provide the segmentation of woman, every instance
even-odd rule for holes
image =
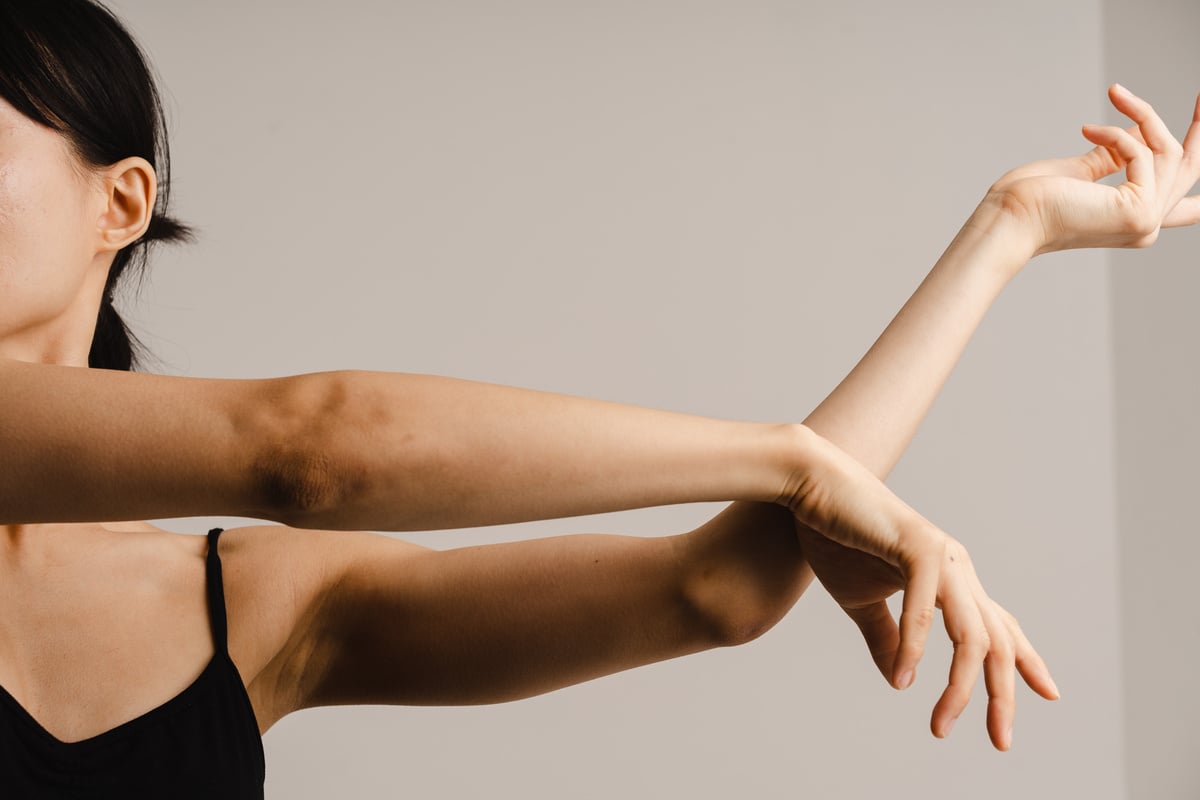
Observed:
[[[1084,128],[1096,148],[1081,158],[1027,165],[997,182],[913,298],[850,376],[802,425],[743,425],[425,376],[337,373],[264,381],[207,381],[132,374],[110,292],[147,240],[182,234],[166,215],[167,162],[153,89],[134,47],[116,22],[91,2],[41,0],[0,8],[0,304],[0,442],[0,520],[6,527],[0,566],[6,613],[0,627],[0,685],[6,690],[4,779],[27,791],[219,796],[261,793],[261,752],[256,737],[291,710],[337,703],[478,703],[515,699],[648,662],[751,639],[784,615],[816,573],[860,627],[884,677],[900,689],[910,684],[937,604],[956,648],[949,686],[932,714],[934,734],[947,735],[983,666],[989,689],[988,729],[997,748],[1009,746],[1014,666],[1043,697],[1057,696],[1049,675],[1011,617],[982,592],[964,548],[915,514],[879,484],[900,455],[991,300],[1031,255],[1069,247],[1148,245],[1161,225],[1192,224],[1200,217],[1195,198],[1180,201],[1197,179],[1195,124],[1181,149],[1145,102],[1112,89],[1113,103],[1137,123],[1134,129]],[[439,552],[348,529],[403,530],[460,527],[719,498],[738,502],[698,530],[665,539],[579,536]],[[198,514],[246,515],[291,525],[235,529],[200,540],[118,520]],[[905,612],[897,627],[883,600],[904,588]],[[1123,168],[1130,180],[1117,190],[1091,182]]]

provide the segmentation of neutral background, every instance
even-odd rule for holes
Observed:
[[[1030,159],[1082,153],[1081,123],[1115,121],[1103,89],[1117,79],[1149,98],[1181,136],[1200,82],[1200,9],[1193,0],[1011,0],[1007,2],[533,2],[316,2],[113,0],[160,70],[174,127],[176,211],[203,231],[195,247],[162,254],[138,302],[125,304],[168,372],[201,376],[261,376],[339,368],[432,372],[731,418],[798,421],[842,377],[912,291],[995,177]],[[645,668],[516,704],[460,709],[351,708],[309,711],[284,720],[266,736],[269,797],[464,797],[1197,798],[1200,704],[1191,684],[1200,643],[1189,579],[1200,552],[1193,507],[1200,371],[1195,364],[1198,231],[1168,232],[1152,251],[1062,253],[1034,261],[996,305],[890,484],[904,498],[970,546],[989,591],[1016,614],[1053,669],[1064,699],[1051,705],[1022,690],[1013,751],[992,752],[984,731],[982,686],[949,741],[934,740],[926,726],[950,659],[944,640],[931,646],[916,686],[897,694],[878,677],[855,629],[816,586],[785,621],[755,643]],[[692,527],[720,508],[696,506],[410,538],[437,547],[580,530],[665,535]],[[237,520],[173,520],[168,527],[195,532]]]

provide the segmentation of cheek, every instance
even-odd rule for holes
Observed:
[[[77,293],[90,262],[83,238],[83,215],[78,196],[58,174],[12,162],[0,165],[0,312],[5,330],[18,323],[22,326],[51,317],[61,311]]]

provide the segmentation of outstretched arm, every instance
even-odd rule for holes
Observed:
[[[883,480],[903,453],[990,306],[1032,254],[1031,239],[1024,228],[993,197],[980,205],[900,312],[846,378],[807,418],[804,424],[846,452]],[[895,686],[905,689],[921,655],[923,634],[910,633],[907,650],[900,652],[900,635],[884,599],[905,586],[905,577],[897,566],[799,526],[806,572],[817,566],[819,576],[862,630],[880,671]],[[980,598],[975,607],[951,611],[957,648],[951,687],[935,712],[934,733],[945,735],[968,701],[980,663],[989,660],[989,686],[994,687],[992,736],[998,747],[1007,747],[1013,704],[1012,668],[1015,659],[1031,684],[1046,697],[1058,696],[1045,666],[1004,610]],[[706,537],[753,520],[761,529],[743,531],[755,541],[797,535],[795,518],[763,510],[751,517],[752,503],[736,503],[698,532]],[[975,576],[960,576],[966,553],[951,553],[958,561],[942,570],[959,582]],[[975,598],[963,584],[956,594],[961,605]],[[777,619],[783,614],[761,609],[760,619]],[[787,596],[763,593],[757,597],[787,601]],[[994,653],[982,642],[994,641]]]
[[[1086,125],[1082,134],[1097,147],[1079,157],[1035,162],[1011,171],[999,179],[924,283],[857,367],[805,422],[884,478],[915,431],[989,305],[1008,280],[1035,254],[1084,247],[1144,247],[1155,242],[1160,228],[1200,223],[1200,197],[1186,196],[1200,177],[1200,98],[1183,144],[1176,142],[1149,104],[1116,85],[1108,91],[1113,104],[1136,123],[1130,130]],[[1013,709],[1013,663],[1034,689],[1047,698],[1058,695],[1047,671],[1010,615],[987,598],[972,571],[946,567],[945,578],[961,581],[982,613],[971,627],[946,612],[947,629],[957,648],[949,686],[934,710],[931,728],[944,737],[969,698],[982,660],[989,694],[988,728],[994,743],[1002,749],[1010,744]],[[826,587],[860,627],[880,670],[893,684],[916,663],[901,647],[896,626],[883,600],[903,585],[903,576],[882,561],[838,544],[800,525],[805,552]],[[1127,181],[1116,188],[1095,183],[1100,178],[1125,169]],[[953,541],[947,552],[969,567],[969,556]]]
[[[1098,146],[1081,157],[1031,163],[1007,173],[995,184],[915,293],[851,373],[804,421],[883,480],[901,456],[991,304],[1010,280],[1036,254],[1075,247],[1146,246],[1154,241],[1160,228],[1200,223],[1200,197],[1186,197],[1200,175],[1200,124],[1194,123],[1180,146],[1146,102],[1115,86],[1109,90],[1114,105],[1137,123],[1130,130],[1085,126],[1083,134]],[[973,598],[976,609],[961,607],[946,614],[947,628],[957,647],[949,686],[933,712],[931,725],[936,736],[945,736],[967,703],[982,661],[990,695],[988,727],[996,747],[1009,747],[1013,712],[1013,665],[1043,697],[1057,697],[1057,691],[1045,667],[1010,614],[989,600],[979,585],[965,550],[951,539],[946,556],[958,560],[944,566],[944,579],[960,584],[955,596]],[[884,600],[906,584],[896,559],[884,560],[838,543],[800,524],[798,531],[809,565],[861,629],[879,669],[894,686],[908,685],[920,653],[921,636],[909,636],[907,648]],[[705,527],[714,530],[736,525],[750,504],[737,503]],[[793,524],[786,516],[763,513],[756,520],[774,536],[783,535]],[[1127,167],[1129,180],[1119,188],[1096,185],[1094,181]],[[1194,118],[1200,121],[1200,100]]]
[[[730,500],[781,501],[798,482],[816,483],[842,506],[855,527],[874,524],[862,507],[889,520],[912,512],[874,478],[845,469],[852,462],[800,425],[732,422],[556,394],[433,376],[366,372],[335,372],[267,380],[204,380],[0,361],[0,524],[96,521],[200,515],[249,516],[310,528],[402,531],[479,526],[690,502]]]

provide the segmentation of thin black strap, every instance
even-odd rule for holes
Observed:
[[[227,633],[226,612],[223,591],[221,564],[218,552],[218,538],[224,529],[214,528],[208,532],[208,550],[206,560],[206,575],[208,606],[215,647],[218,652],[225,652],[227,648]]]

